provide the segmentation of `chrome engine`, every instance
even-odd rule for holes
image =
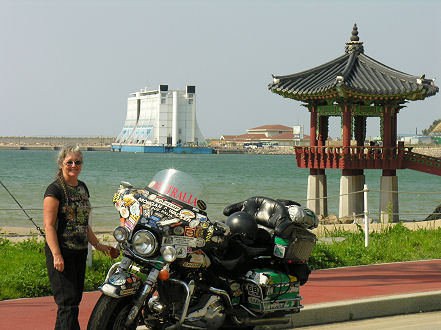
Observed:
[[[221,327],[226,317],[225,308],[223,304],[222,298],[216,295],[204,294],[197,305],[190,308],[189,309],[187,316],[182,326],[184,328],[217,329]]]

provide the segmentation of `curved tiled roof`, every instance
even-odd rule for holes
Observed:
[[[291,130],[292,132],[292,127],[287,126],[283,125],[265,125],[257,127],[248,130],[248,131],[253,130]]]
[[[401,72],[385,65],[364,54],[362,42],[358,41],[358,32],[355,24],[351,39],[346,45],[346,53],[338,58],[309,70],[294,74],[281,76],[273,76],[273,82],[267,87],[272,91],[287,97],[303,101],[343,97],[374,98],[396,99],[402,101],[420,99],[436,94],[439,90],[432,79],[426,79],[424,75],[416,76]]]

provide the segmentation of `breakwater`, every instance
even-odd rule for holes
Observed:
[[[63,145],[70,144],[74,144],[79,145],[82,150],[93,151],[111,151],[111,145],[115,139],[114,137],[42,137],[20,136],[0,136],[0,150],[59,150]],[[295,154],[295,147],[282,147],[264,148],[248,149],[241,147],[218,148],[214,148],[217,154],[237,154],[288,155]],[[413,152],[435,157],[441,158],[441,145],[406,145],[406,147],[413,147]]]
[[[11,137],[0,137],[0,149],[7,150],[58,150],[64,145],[70,144],[79,145],[82,150],[93,151],[109,151],[111,143],[114,142],[115,137],[41,137],[19,136],[15,136]]]

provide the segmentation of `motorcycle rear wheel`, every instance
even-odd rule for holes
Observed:
[[[128,328],[124,325],[129,312],[133,304],[130,297],[117,299],[118,298],[113,298],[106,295],[102,294],[95,306],[90,317],[87,328],[89,330],[135,330],[137,326],[135,325]]]

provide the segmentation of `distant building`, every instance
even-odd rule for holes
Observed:
[[[292,127],[281,125],[266,125],[248,129],[246,134],[238,135],[224,135],[219,138],[225,146],[241,146],[256,145],[263,146],[267,145],[272,146],[290,147],[294,145],[309,139],[309,136],[303,135],[303,126],[300,130],[297,126]],[[293,134],[295,130],[296,134]]]
[[[115,142],[117,144],[126,145],[130,144],[148,146],[177,146],[200,145],[206,143],[201,133],[196,120],[196,99],[195,86],[187,86],[185,90],[169,90],[167,85],[159,85],[158,90],[149,90],[145,89],[135,93],[131,93],[128,98],[126,119],[122,129]]]

